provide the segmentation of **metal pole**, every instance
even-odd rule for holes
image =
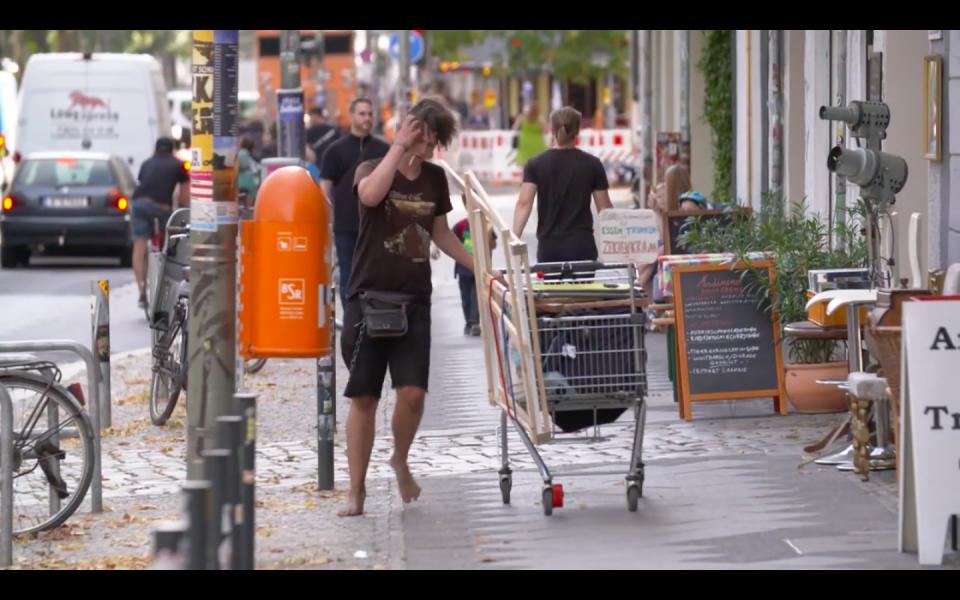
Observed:
[[[298,30],[284,30],[281,34],[281,89],[277,89],[278,103],[278,155],[283,156],[304,158],[304,97],[301,85],[300,54],[300,34]]]
[[[234,170],[237,152],[238,117],[238,30],[193,30],[193,150],[191,180],[191,280],[188,362],[188,388],[187,479],[199,479],[203,469],[201,451],[212,446],[216,418],[233,412],[230,406],[235,383],[236,359],[235,332],[236,310],[236,246],[238,211]]]
[[[397,32],[398,38],[398,58],[399,76],[396,91],[396,105],[397,129],[399,129],[399,125],[410,108],[410,40],[411,30],[401,30]]]
[[[13,468],[13,425],[12,402],[5,387],[0,382],[0,567],[8,567],[12,565],[13,496],[12,474]]]
[[[102,427],[108,427],[112,426],[111,402],[110,326],[109,299],[109,280],[104,280],[91,281],[91,291],[94,298],[93,307],[92,348],[100,374],[99,396],[100,400]]]
[[[242,570],[255,570],[255,458],[256,436],[256,394],[235,394],[234,401],[243,419],[242,440],[242,448],[240,452],[240,468],[241,472],[240,499],[241,508],[238,522],[243,538],[239,548],[235,548],[235,554],[239,555],[240,559],[236,568]]]
[[[652,62],[651,58],[652,34],[651,30],[643,30],[641,34],[641,50],[642,54],[641,67],[643,97],[642,114],[642,157],[643,165],[641,195],[642,200],[645,204],[654,179],[653,136],[653,121]]]
[[[690,133],[689,98],[689,30],[678,30],[676,34],[678,38],[680,76],[679,87],[679,112],[681,145],[680,152],[680,162],[690,168]]]
[[[219,444],[221,448],[228,450],[229,454],[225,476],[226,484],[225,488],[224,511],[228,516],[230,523],[230,538],[229,543],[231,547],[230,569],[235,570],[239,568],[240,557],[242,550],[243,537],[238,522],[242,517],[240,502],[240,469],[239,464],[243,433],[244,419],[240,416],[230,415],[219,417],[217,421]]]
[[[229,534],[229,509],[226,501],[227,473],[230,451],[225,449],[206,450],[201,453],[204,460],[205,478],[211,485],[211,505],[212,509],[209,519],[206,523],[207,540],[206,549],[206,563],[208,569],[217,570],[229,566],[228,556],[222,545],[228,543],[225,539],[225,534]]]
[[[782,110],[780,42],[780,30],[768,30],[768,60],[769,64],[768,81],[768,160],[769,170],[768,189],[773,198],[778,210],[782,210],[782,183],[783,179],[782,162]]]
[[[60,431],[58,403],[48,401],[47,408],[48,431],[54,432],[48,437],[48,441],[54,448],[59,448],[60,440],[59,429]],[[52,483],[48,483],[48,493],[49,513],[51,516],[59,512],[61,505],[61,501],[59,496],[55,490]],[[58,460],[50,460],[49,467],[56,480],[60,478],[60,465]]]
[[[186,522],[177,522],[160,525],[153,533],[154,549],[151,570],[181,570],[186,568],[184,549],[187,526]]]
[[[834,247],[843,247],[846,243],[844,226],[846,221],[846,179],[840,172],[834,171],[834,233],[836,237],[833,239]],[[834,106],[846,106],[847,30],[839,30],[835,32],[836,36],[835,48],[837,48],[835,94]],[[846,131],[846,122],[837,120],[835,133],[837,146],[845,147]]]
[[[316,362],[317,382],[318,446],[318,487],[322,490],[333,490],[333,441],[336,421],[335,410],[335,367],[334,363],[335,341],[335,328],[331,327],[331,352],[329,356],[318,358]],[[283,88],[299,88],[299,65],[296,70],[289,67],[292,63],[300,64],[296,52],[281,52],[281,59],[286,62],[282,66],[282,72],[287,78],[283,80]],[[294,146],[285,143],[285,135],[291,135],[280,123],[280,146],[288,157],[304,158],[304,143]],[[291,112],[291,131],[295,124],[299,127],[302,141],[303,121],[302,90],[300,109],[298,117]],[[280,38],[291,40],[287,44],[292,44],[293,35],[288,31]],[[335,313],[331,312],[329,319],[332,324]],[[327,237],[332,240],[332,228]],[[331,311],[335,310],[335,305],[331,302]]]
[[[184,507],[188,523],[186,549],[186,568],[190,570],[205,570],[207,566],[206,554],[207,550],[207,534],[208,522],[213,520],[212,485],[209,481],[186,481],[181,487],[184,497]]]

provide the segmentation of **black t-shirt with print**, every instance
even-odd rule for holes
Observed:
[[[590,207],[592,192],[600,190],[607,190],[609,185],[604,167],[598,158],[576,148],[554,148],[546,151],[528,161],[523,172],[523,182],[537,184],[537,212],[538,216],[537,239],[563,237],[578,231],[593,233],[593,219]]]
[[[352,267],[348,299],[363,291],[387,291],[407,293],[429,298],[432,292],[430,257],[430,246],[434,218],[452,211],[446,174],[442,168],[430,163],[423,163],[418,178],[409,181],[398,169],[395,173],[393,182],[384,200],[375,207],[369,207],[360,202],[360,229]],[[358,183],[373,171],[382,159],[363,162],[357,167],[354,180],[354,192],[359,199]]]

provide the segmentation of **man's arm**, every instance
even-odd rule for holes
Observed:
[[[593,197],[598,213],[606,209],[614,208],[610,199],[608,190],[604,189],[602,190],[595,190],[593,193]]]
[[[411,115],[407,115],[395,137],[395,142],[385,156],[373,171],[358,182],[357,190],[360,201],[368,207],[375,207],[381,203],[386,196],[394,179],[396,171],[404,154],[414,143],[418,142],[423,130],[423,124]]]
[[[179,183],[178,206],[185,207],[189,205],[190,197],[190,185],[189,181]]]
[[[332,202],[332,190],[333,182],[329,179],[321,178],[320,182],[320,186],[328,202]]]
[[[439,249],[472,272],[474,271],[474,264],[472,255],[466,249],[457,237],[449,227],[446,215],[440,215],[435,217],[432,230],[432,241]]]
[[[536,184],[528,182],[524,182],[521,187],[516,207],[515,206],[513,229],[515,235],[520,238],[531,214],[533,205],[537,190]]]

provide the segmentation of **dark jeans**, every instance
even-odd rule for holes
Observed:
[[[474,325],[479,324],[479,312],[477,303],[476,284],[475,277],[461,276],[458,278],[461,296],[461,302],[465,320],[467,325]]]
[[[358,237],[358,232],[334,232],[334,239],[339,271],[339,279],[338,283],[341,306],[346,306],[346,299],[351,272],[354,252]]]

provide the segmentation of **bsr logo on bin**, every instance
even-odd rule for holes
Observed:
[[[279,305],[303,305],[305,302],[305,279],[279,279]]]

